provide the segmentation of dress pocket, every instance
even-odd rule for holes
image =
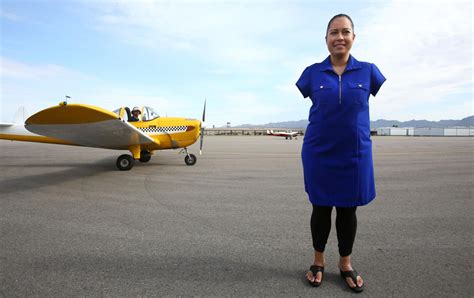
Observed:
[[[331,85],[324,83],[320,83],[322,84],[314,84],[312,92],[312,96],[313,102],[317,104],[317,105],[321,104],[328,103],[331,97],[333,91],[333,87]]]
[[[367,83],[363,82],[358,82],[360,83],[350,83],[348,84],[349,88],[349,97],[354,100],[354,103],[361,104],[366,104],[368,103],[369,91],[369,86]]]

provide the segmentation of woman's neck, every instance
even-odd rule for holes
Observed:
[[[347,65],[349,58],[349,54],[341,56],[337,55],[332,55],[330,56],[331,64],[336,67],[344,67]]]
[[[344,73],[346,67],[349,59],[349,55],[339,56],[335,56],[331,55],[330,58],[332,66],[333,69],[336,74],[340,76]]]

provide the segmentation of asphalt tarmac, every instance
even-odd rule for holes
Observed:
[[[304,191],[300,154],[302,141],[271,137],[210,136],[205,138],[205,151],[194,166],[187,166],[178,151],[157,152],[148,164],[136,164],[131,171],[119,172],[115,166],[116,157],[125,152],[68,146],[0,141],[0,295],[4,297],[21,296],[186,296],[190,295],[235,296],[353,296],[338,273],[337,239],[333,227],[326,252],[327,267],[322,286],[315,289],[305,282],[304,276],[312,261],[313,255],[309,223],[311,208]],[[437,297],[472,297],[474,293],[473,273],[474,247],[473,238],[474,138],[438,137],[374,137],[373,142],[377,195],[375,202],[358,209],[358,229],[352,263],[366,281],[366,289],[360,296]],[[195,144],[190,151],[199,151]]]

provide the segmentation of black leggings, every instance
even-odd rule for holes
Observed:
[[[355,238],[357,227],[356,207],[342,208],[344,207],[336,207],[337,214],[336,219],[336,227],[339,251],[340,256],[348,256],[352,253],[352,249]],[[321,206],[313,205],[313,210],[311,218],[311,230],[314,249],[319,252],[324,252],[328,237],[330,233],[331,225],[331,214],[333,207]]]

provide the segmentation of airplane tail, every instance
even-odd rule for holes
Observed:
[[[28,114],[25,108],[25,107],[22,106],[18,108],[18,109],[15,113],[11,123],[3,122],[5,123],[0,122],[0,134],[5,131],[10,130],[14,127],[16,129],[18,128],[16,127],[21,127],[25,124],[24,123],[28,117]]]
[[[29,115],[25,107],[24,106],[20,106],[15,113],[13,119],[13,123],[16,124],[24,124]]]
[[[12,123],[0,123],[0,140],[22,141],[33,142],[49,143],[56,142],[45,137],[34,134],[26,130],[24,124],[26,120],[29,116],[25,108],[26,107],[21,106],[14,114]]]

